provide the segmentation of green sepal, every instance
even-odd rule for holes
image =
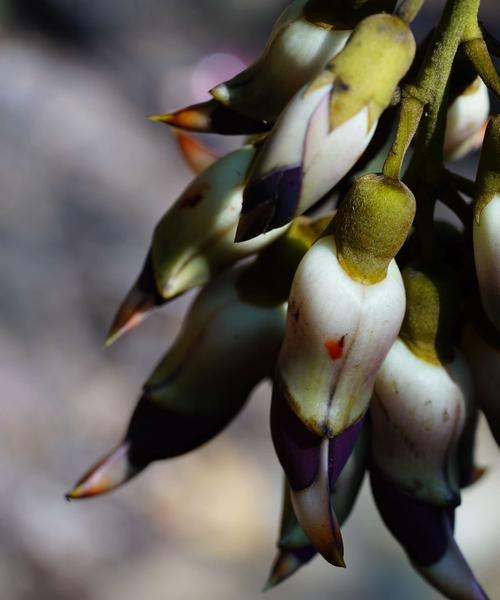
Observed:
[[[446,365],[454,359],[453,338],[459,315],[460,301],[460,291],[454,271],[444,266],[433,264],[426,265],[417,264],[404,268],[402,274],[407,298],[406,311],[400,333],[401,338],[415,355],[424,360],[433,364]]]
[[[482,211],[489,203],[495,195],[500,194],[500,114],[490,119],[486,130],[480,158],[476,180],[474,204],[474,219],[479,224]]]
[[[413,35],[407,24],[396,16],[381,14],[367,17],[356,27],[343,50],[331,60],[322,74],[312,82],[306,92],[328,83],[333,83],[330,100],[330,128],[334,129],[347,121],[365,107],[368,111],[368,130],[390,103],[395,89],[410,67],[414,58],[416,45]]]
[[[332,227],[337,247],[338,259],[344,269],[352,278],[365,284],[374,284],[384,279],[390,262],[396,255],[406,240],[415,215],[416,206],[413,194],[402,182],[386,178],[382,175],[368,174],[356,179],[343,201],[332,223]]]

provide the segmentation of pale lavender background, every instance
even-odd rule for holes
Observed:
[[[0,377],[2,393],[0,428],[0,599],[5,600],[188,600],[202,597],[208,600],[258,599],[272,559],[279,513],[280,471],[268,437],[268,386],[262,385],[241,417],[216,441],[188,457],[157,465],[120,492],[92,502],[67,504],[62,495],[87,466],[119,439],[137,397],[139,387],[177,330],[189,297],[168,306],[109,351],[101,350],[103,337],[115,308],[138,271],[155,222],[191,177],[178,156],[167,128],[145,121],[144,114],[170,109],[203,98],[202,92],[255,56],[283,2],[253,1],[53,0],[50,4],[68,21],[63,28],[64,38],[40,28],[40,1],[0,2],[0,326]],[[347,571],[335,570],[319,559],[279,589],[268,594],[271,599],[384,599],[426,600],[438,597],[412,571],[396,543],[385,532],[366,489],[345,531]],[[481,482],[466,494],[458,516],[458,538],[491,598],[499,598],[500,463],[489,433],[482,428],[479,461],[490,469]],[[498,27],[498,11],[494,0],[485,5],[484,18]],[[430,2],[419,22],[425,25],[433,8]],[[230,58],[210,57],[201,69],[200,62],[215,53],[230,54]],[[459,166],[471,175],[473,163],[465,161]]]

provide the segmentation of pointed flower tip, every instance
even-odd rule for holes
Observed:
[[[124,442],[112,451],[97,463],[81,478],[70,492],[65,496],[69,500],[76,500],[93,497],[107,493],[122,485],[137,473],[137,469],[132,466],[128,459],[129,444]]]
[[[165,114],[155,114],[146,116],[146,119],[155,122],[160,122],[170,124],[175,120],[175,113],[167,113]]]
[[[261,592],[268,591],[283,582],[290,577],[307,562],[314,556],[316,550],[307,548],[305,550],[304,556],[301,556],[301,551],[297,552],[281,549],[279,549],[278,553],[273,563],[273,565],[267,581]]]
[[[222,83],[209,90],[209,92],[212,96],[214,98],[218,101],[224,104],[228,102],[230,99],[229,89],[225,83]]]
[[[171,126],[193,131],[209,131],[210,127],[210,121],[209,117],[210,111],[206,106],[206,102],[202,104],[190,106],[173,112],[157,115],[151,115],[147,118],[152,121],[164,123]]]
[[[135,285],[130,292],[129,292],[119,308],[104,342],[104,347],[108,348],[119,338],[124,334],[132,330],[145,320],[149,314],[160,302],[157,294],[143,291]]]

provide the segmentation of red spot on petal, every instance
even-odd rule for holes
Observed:
[[[329,354],[330,358],[334,361],[340,359],[343,355],[343,350],[346,336],[344,335],[339,340],[331,339],[325,341],[324,345]]]

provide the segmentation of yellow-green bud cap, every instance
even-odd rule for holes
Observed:
[[[435,266],[423,267],[406,267],[402,273],[407,298],[406,311],[400,334],[401,338],[415,355],[422,359],[434,364],[445,364],[451,361],[454,355],[453,346],[453,332],[458,316],[459,294],[458,287],[450,271]]]
[[[384,14],[378,14],[366,18],[354,30],[345,47],[328,65],[326,71],[313,82],[312,88],[323,85],[330,80],[334,85],[330,103],[330,125],[332,129],[348,120],[367,105],[369,112],[368,130],[390,103],[394,90],[411,65],[414,57],[416,44],[412,32],[406,23],[398,17]]]
[[[386,178],[382,175],[368,174],[356,180],[343,201],[333,222],[333,231],[337,247],[339,262],[347,273],[354,279],[366,284],[376,283],[385,278],[390,261],[395,257],[406,239],[415,215],[415,199],[411,191],[402,182]]]
[[[474,204],[474,217],[477,223],[479,223],[482,212],[496,194],[500,194],[500,115],[492,117],[487,127],[481,153],[476,182],[476,188]]]
[[[352,29],[362,20],[371,15],[382,12],[392,12],[396,4],[396,0],[308,0],[303,10],[303,14],[306,19],[316,25],[328,28],[332,27],[336,29]]]

